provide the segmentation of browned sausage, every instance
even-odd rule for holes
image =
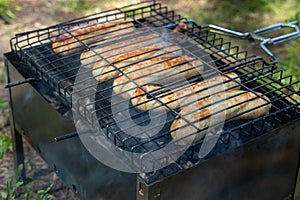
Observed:
[[[87,66],[89,64],[93,64],[88,66],[88,67],[92,67],[94,63],[101,60],[101,57],[95,55],[99,54],[105,58],[109,58],[118,56],[121,54],[135,50],[142,47],[146,47],[146,46],[160,42],[161,39],[155,34],[148,34],[136,37],[135,36],[140,32],[136,31],[138,33],[135,33],[115,38],[108,39],[98,43],[96,44],[103,44],[100,48],[96,46],[93,50],[84,52],[81,55],[80,59],[81,63],[83,66]],[[124,38],[124,40],[110,44],[115,40],[118,40]],[[132,37],[134,38],[127,39],[125,38],[128,37]],[[105,45],[106,42],[109,45]]]
[[[176,140],[176,144],[183,145],[187,145],[197,141],[203,138],[207,133],[207,131],[203,131],[197,132],[196,126],[200,130],[208,127],[212,124],[219,123],[226,119],[234,118],[230,120],[247,119],[252,119],[260,117],[268,114],[271,107],[268,97],[265,96],[257,97],[263,94],[257,92],[257,95],[251,92],[247,92],[240,90],[232,90],[220,93],[214,96],[214,101],[221,100],[220,103],[213,103],[210,97],[205,99],[189,105],[183,108],[180,113],[180,118],[175,119],[171,126],[171,135],[174,140]],[[188,122],[192,123],[195,127],[188,123]],[[202,108],[207,105],[209,105],[208,107]],[[226,109],[226,112],[221,110]],[[185,138],[185,136],[189,136]]]
[[[101,82],[117,77],[120,73],[119,68],[122,72],[123,71],[132,64],[138,62],[143,61],[146,59],[160,55],[166,54],[176,56],[181,52],[180,48],[175,45],[172,44],[167,42],[161,42],[156,44],[145,47],[129,52],[119,55],[115,57],[110,57],[112,58],[107,60],[111,63],[109,63],[105,60],[101,60],[93,65],[93,69],[92,73],[96,79],[100,82]],[[163,48],[167,46],[170,48],[166,49]],[[109,64],[112,63],[114,64],[112,65]],[[173,52],[168,52],[171,51]]]
[[[54,52],[64,56],[69,55],[75,52],[81,51],[84,47],[84,43],[88,45],[96,42],[107,37],[114,35],[124,34],[124,32],[129,32],[135,30],[135,28],[132,23],[124,20],[124,19],[117,20],[93,25],[92,25],[81,28],[77,28],[69,31],[71,33],[65,33],[61,35],[56,38],[52,45]]]
[[[203,65],[201,61],[194,58],[190,56],[184,56],[175,58],[171,56],[162,56],[132,65],[125,69],[124,72],[126,76],[122,75],[116,79],[113,84],[113,89],[114,93],[119,95],[124,98],[128,99],[132,98],[134,92],[137,87],[136,85],[142,86],[143,85],[156,82],[161,81],[165,83],[170,83],[181,79],[182,78],[188,78],[197,75],[201,74],[203,70]]]
[[[154,109],[154,111],[160,112],[163,110],[174,109],[178,108],[182,105],[189,103],[208,96],[214,93],[223,91],[229,89],[239,89],[240,80],[237,74],[232,72],[225,75],[228,76],[219,76],[212,78],[208,80],[197,83],[193,83],[190,85],[185,85],[179,88],[175,88],[174,92],[170,91],[159,94],[156,98],[158,99],[149,99],[142,89],[138,88],[134,91],[133,96],[131,101],[133,105],[137,108],[141,110],[147,110]],[[145,91],[149,92],[157,90],[161,87],[158,86],[150,85],[141,86]],[[161,102],[168,105],[168,107],[161,105]],[[236,81],[232,81],[232,79]],[[159,99],[160,101],[156,100]]]

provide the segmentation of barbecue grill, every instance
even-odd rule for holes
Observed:
[[[299,82],[293,82],[291,77],[284,77],[282,71],[276,70],[277,58],[268,50],[267,45],[298,37],[299,29],[297,22],[275,25],[249,33],[240,33],[213,25],[201,26],[191,20],[187,20],[156,1],[146,1],[118,9],[114,9],[73,20],[53,26],[16,35],[11,41],[11,52],[5,54],[11,113],[11,122],[15,161],[16,166],[24,161],[22,142],[22,138],[26,139],[57,174],[81,199],[252,199],[274,199],[295,198],[296,187],[299,187],[300,114],[299,103],[296,99],[300,93],[291,88]],[[211,119],[211,126],[202,128],[196,127],[200,119],[191,120],[181,113],[186,107],[209,97],[197,98],[184,104],[179,108],[171,108],[171,101],[163,102],[161,98],[185,87],[210,80],[217,76],[226,76],[226,81],[206,88],[212,100],[219,93],[239,87],[243,91],[252,93],[257,98],[263,99],[265,103],[220,121],[215,122],[213,117],[227,109],[210,114],[207,118]],[[133,77],[128,69],[132,66],[137,66],[147,60],[171,55],[175,58],[182,56],[190,56],[201,60],[198,74],[178,80],[185,71],[176,74],[168,73],[163,80],[155,80],[158,89],[147,91],[144,86],[151,83],[140,84],[139,79]],[[135,56],[123,59],[120,63],[126,63],[126,59],[136,59],[132,62],[117,68],[117,62],[111,60],[127,46],[151,41],[150,33],[158,37],[152,44],[166,42],[170,45],[160,47],[143,54],[150,54],[138,60]],[[247,39],[257,39],[262,41],[261,46],[270,59],[270,63],[260,55],[250,55],[224,38],[224,34]],[[92,43],[73,32],[99,24],[104,24],[123,19],[122,25],[115,26],[114,30],[93,34],[99,39],[97,44]],[[146,102],[155,102],[160,105],[143,111],[130,99],[123,98],[114,90],[120,86],[125,88],[124,93],[138,89],[147,96]],[[95,67],[101,60],[107,63],[101,67],[112,66],[112,70],[105,73],[117,72],[117,76],[105,81],[97,81],[102,74],[96,76],[93,72],[102,66]],[[172,139],[172,122],[180,119],[186,124],[178,129],[190,128],[194,131],[188,132],[184,138]],[[273,38],[265,38],[259,35],[284,27],[294,28],[294,32]],[[270,104],[269,113],[252,119],[234,119],[240,116],[263,109]],[[76,46],[71,50],[54,49],[53,44],[71,38]],[[238,85],[214,91],[229,82],[233,82]],[[206,137],[194,140],[195,135],[206,132]],[[83,64],[82,53],[92,52]],[[116,85],[116,81],[123,77],[128,81]],[[222,99],[204,107],[220,104],[226,100]],[[188,145],[178,145],[192,137]],[[238,106],[251,101],[250,99],[232,107]],[[229,72],[236,74],[235,78],[228,76]],[[125,87],[127,83],[133,84],[133,88]],[[156,112],[158,108],[162,108],[165,112]],[[145,74],[143,78],[152,76],[154,74]],[[142,44],[133,49],[142,49]],[[161,72],[156,70],[154,77]],[[142,64],[138,70],[144,70]],[[142,41],[134,42],[139,37]],[[122,42],[130,42],[122,46]],[[119,47],[111,47],[119,43]],[[181,97],[195,96],[192,94]],[[185,60],[182,64],[190,62]]]

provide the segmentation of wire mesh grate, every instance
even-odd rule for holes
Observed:
[[[229,110],[258,98],[266,100],[264,104],[256,106],[227,118],[224,125],[216,146],[204,159],[220,154],[230,149],[235,148],[300,116],[299,103],[296,99],[300,94],[291,87],[300,82],[292,82],[291,77],[283,77],[281,71],[273,71],[273,66],[266,64],[259,56],[248,56],[247,51],[242,51],[238,46],[234,46],[219,35],[184,18],[158,3],[151,1],[146,1],[137,4],[107,11],[73,20],[47,28],[16,35],[11,42],[11,47],[14,52],[53,89],[58,96],[64,99],[68,107],[77,104],[80,115],[93,126],[99,126],[104,129],[106,138],[119,148],[125,151],[143,153],[146,157],[148,152],[163,148],[166,144],[178,142],[206,131],[208,127],[201,128],[197,126],[199,119],[190,120],[187,116],[198,112],[199,108],[194,109],[182,115],[184,109],[208,98],[222,94],[222,90],[182,103],[181,107],[172,107],[174,102],[186,99],[194,94],[186,94],[165,102],[162,99],[196,85],[212,79],[219,74],[226,80],[195,92],[200,93],[208,89],[217,88],[223,84],[228,84],[227,90],[240,88],[245,93],[251,92],[255,96],[251,99],[241,101],[226,108]],[[154,181],[158,177],[169,175],[196,164],[204,158],[199,157],[200,146],[206,142],[202,139],[192,144],[182,156],[164,170],[147,175],[148,182]],[[144,132],[148,134],[161,127],[159,133],[144,138],[139,135],[132,136],[126,133],[134,130],[135,126],[144,127],[150,124],[152,120],[159,119],[163,114],[158,113],[155,117],[150,118],[150,112],[161,108],[166,112],[166,118],[164,122],[159,121]],[[129,117],[117,122],[114,118],[113,103],[112,99],[124,95],[133,90],[142,92],[133,98],[121,98],[116,102],[125,104],[129,109]],[[172,129],[173,121],[181,118],[186,124],[178,128],[191,127],[191,131],[187,133],[185,138],[173,139],[171,134],[177,131]],[[186,82],[179,79],[176,73],[171,73],[168,68],[163,68],[166,62],[176,68],[194,63],[192,67],[185,67],[179,74],[189,74]],[[144,89],[150,84],[141,80],[151,76],[156,76],[160,74],[168,74],[161,78],[166,84],[151,84],[155,89],[151,91]],[[257,111],[271,104],[269,114],[252,119],[235,119],[246,114]],[[153,102],[158,106],[143,110],[138,107]],[[118,123],[124,123],[130,119],[136,124],[120,128]],[[102,29],[85,33],[80,30],[88,28],[94,28],[101,25]],[[243,93],[239,93],[226,99],[219,99],[215,105],[227,100],[236,98]],[[138,76],[133,75],[154,68],[158,66],[156,71]],[[70,41],[71,47],[65,50],[65,45],[53,45],[65,41]],[[134,98],[146,98],[146,102],[134,104]],[[211,113],[205,119],[225,111],[225,108]],[[187,27],[178,33],[177,27],[182,23]],[[110,69],[95,75],[96,71],[101,70],[106,67]],[[168,154],[160,156],[162,160],[173,156]],[[103,77],[116,74],[111,78],[100,81]],[[195,68],[200,69],[202,73],[192,73]],[[209,104],[201,108],[202,110],[214,106]],[[118,87],[126,88],[119,92],[115,92]],[[75,80],[79,75],[81,80],[75,84]],[[83,94],[76,98],[76,102],[72,102],[77,94]],[[211,125],[217,128],[220,121]],[[115,84],[123,76],[123,82]],[[90,38],[98,38],[91,43]],[[134,51],[141,52],[129,55]],[[116,112],[124,112],[125,108]],[[236,76],[229,76],[230,72]],[[80,91],[75,88],[80,86]]]

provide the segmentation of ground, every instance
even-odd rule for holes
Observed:
[[[10,131],[9,126],[7,102],[7,90],[4,89],[4,79],[5,75],[4,71],[3,56],[4,53],[10,51],[10,46],[9,41],[16,33],[28,31],[41,28],[52,25],[87,14],[101,11],[110,8],[120,7],[125,4],[139,2],[136,0],[115,0],[111,1],[79,0],[71,0],[67,1],[59,0],[13,0],[12,9],[15,17],[8,23],[0,19],[0,98],[1,102],[0,127],[0,134],[4,134],[9,136]],[[247,31],[275,23],[282,22],[295,15],[299,6],[296,1],[288,0],[281,9],[274,7],[281,2],[277,0],[273,5],[264,0],[246,1],[247,6],[241,5],[244,1],[194,0],[183,1],[175,0],[163,0],[166,4],[182,13],[186,13],[186,17],[196,19],[200,23],[212,23],[232,28],[241,31]],[[48,167],[30,146],[26,141],[24,145],[26,156],[36,172],[36,179],[43,180],[45,183],[39,184],[33,189],[37,190],[44,189],[53,183],[53,187],[50,193],[57,199],[77,199],[74,195],[58,178],[54,172],[49,171]],[[4,187],[7,179],[13,175],[13,167],[12,152],[8,150],[5,156],[0,162],[0,187]],[[291,48],[291,52],[295,51],[295,58],[300,53],[299,43],[292,43],[296,48]],[[282,47],[279,52],[285,53],[285,47]],[[237,4],[236,9],[232,9],[232,4]],[[299,63],[295,63],[294,69],[297,69]],[[272,11],[269,10],[273,10],[271,14],[265,14]]]

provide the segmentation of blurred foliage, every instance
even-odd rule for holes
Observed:
[[[275,52],[277,56],[279,61],[278,66],[279,64],[279,69],[283,70],[284,76],[292,76],[293,80],[291,81],[300,81],[300,37],[298,38],[293,40],[284,45],[280,48],[279,49],[275,48]],[[287,19],[286,22],[290,22],[292,21],[299,20],[300,15],[300,11],[296,13],[294,17],[290,18]],[[300,83],[293,85],[294,89],[299,91],[300,87]],[[300,99],[298,96],[298,100],[300,103]]]
[[[4,20],[5,23],[12,23],[16,16],[15,15],[13,9],[14,11],[14,6],[15,6],[13,1],[11,0],[0,0],[0,19]]]
[[[5,155],[8,150],[12,151],[12,141],[10,137],[6,134],[0,133],[0,159],[2,159]],[[4,101],[1,98],[0,100],[0,114],[3,115],[7,113],[8,111],[8,102]],[[5,125],[5,124],[2,117],[0,119],[0,130],[3,130]]]
[[[12,141],[9,137],[8,135],[4,134],[0,134],[0,159],[4,159],[3,158],[5,155],[7,151],[8,150],[12,151]]]
[[[88,10],[94,8],[97,3],[97,1],[93,1],[79,0],[63,0],[59,2],[59,7],[67,12],[73,12],[84,13]]]
[[[48,193],[52,190],[53,184],[44,189],[35,190],[36,185],[44,182],[39,180],[34,179],[35,173],[35,172],[28,161],[26,161],[26,167],[28,172],[26,178],[31,181],[27,183],[19,179],[24,167],[22,164],[18,166],[18,169],[15,175],[11,176],[6,182],[6,187],[1,188],[0,199],[1,200],[29,200],[33,199],[38,200],[53,200],[54,196]]]
[[[211,23],[217,23],[220,25],[237,30],[244,31],[250,30],[258,27],[261,22],[260,17],[261,13],[270,12],[270,1],[266,0],[247,0],[243,1],[237,0],[213,0],[214,5],[212,10],[208,13],[198,15],[204,17],[204,22]]]

